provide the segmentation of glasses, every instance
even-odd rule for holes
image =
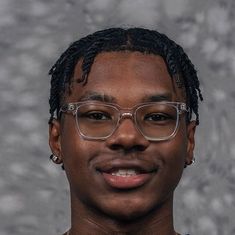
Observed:
[[[125,109],[115,104],[86,101],[84,102],[70,103],[66,104],[60,109],[60,113],[71,113],[75,116],[77,128],[81,136],[86,139],[95,140],[104,140],[111,136],[117,129],[123,119],[130,118],[134,123],[136,128],[147,140],[156,141],[161,141],[173,138],[177,132],[179,124],[180,115],[188,111],[186,104],[179,102],[156,102],[144,103],[137,105],[130,109],[129,108]]]

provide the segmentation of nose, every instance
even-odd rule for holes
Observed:
[[[138,130],[135,126],[133,120],[128,118],[129,119],[123,119],[119,124],[119,125],[115,131],[106,141],[107,146],[111,149],[114,150],[136,151],[143,151],[148,147],[150,143],[149,142]]]

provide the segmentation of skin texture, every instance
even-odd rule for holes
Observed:
[[[170,235],[175,234],[173,223],[173,197],[174,191],[182,175],[185,165],[192,163],[194,144],[195,122],[186,123],[185,115],[181,115],[178,132],[174,138],[167,141],[155,142],[146,140],[136,129],[131,119],[124,119],[114,134],[104,141],[86,140],[79,135],[77,130],[74,116],[70,114],[63,114],[62,121],[54,120],[50,127],[50,137],[49,142],[52,152],[59,157],[58,164],[63,162],[70,186],[71,198],[71,235],[88,234],[147,234]],[[97,55],[88,78],[88,83],[84,86],[75,81],[81,77],[81,61],[77,64],[71,88],[71,93],[66,95],[64,102],[77,102],[83,100],[97,99],[93,94],[98,94],[103,97],[109,96],[109,101],[117,104],[125,108],[130,108],[137,104],[148,101],[150,97],[158,95],[164,96],[169,101],[185,102],[185,97],[182,93],[182,89],[176,87],[169,74],[164,61],[160,56],[143,54],[139,52],[108,52]],[[106,184],[102,175],[97,169],[111,165],[115,162],[136,163],[148,169],[158,169],[144,185],[131,190],[115,189]]]

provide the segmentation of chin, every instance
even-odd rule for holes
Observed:
[[[128,222],[137,220],[142,217],[149,213],[150,213],[151,210],[153,206],[149,205],[146,205],[143,199],[139,200],[134,199],[130,200],[124,199],[126,200],[116,200],[115,202],[105,203],[106,205],[102,209],[105,214],[109,217],[113,217],[112,218],[121,222]]]
[[[106,215],[110,218],[111,218],[115,220],[123,223],[128,222],[133,222],[145,216],[149,213],[148,212],[140,210],[124,211],[110,210],[112,211],[108,210],[110,211],[106,211]]]

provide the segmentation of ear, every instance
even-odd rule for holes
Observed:
[[[187,155],[185,161],[185,166],[193,164],[192,163],[194,158],[194,153],[193,155],[195,144],[195,137],[196,125],[196,121],[191,121],[187,126]]]
[[[61,145],[60,139],[61,133],[61,126],[59,121],[55,119],[53,119],[51,123],[49,125],[49,145],[53,154],[57,156],[59,158],[56,162],[57,164],[61,164],[63,161],[62,162]]]

